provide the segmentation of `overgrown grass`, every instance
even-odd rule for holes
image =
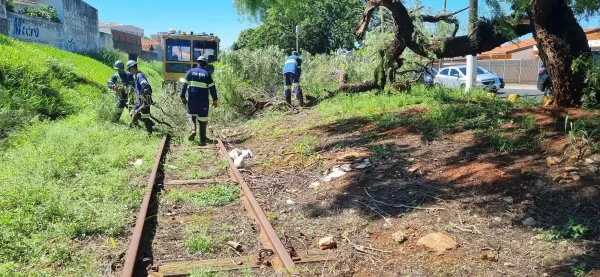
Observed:
[[[100,107],[114,107],[114,99],[105,87],[113,69],[91,58],[45,46],[23,43],[0,35],[0,91],[0,134],[3,138],[0,153],[0,253],[0,276],[100,276],[109,261],[104,260],[110,250],[109,237],[124,235],[134,210],[138,207],[145,182],[143,177],[150,170],[159,142],[159,135],[148,137],[142,130],[129,130],[124,123],[112,124],[99,120]],[[159,73],[152,73],[150,79],[151,85],[157,84]],[[150,73],[152,69],[142,62],[140,66],[143,71]],[[137,158],[143,160],[140,166],[132,165]]]
[[[168,202],[183,203],[189,203],[199,208],[206,207],[216,207],[225,205],[234,201],[239,197],[239,191],[237,186],[226,184],[219,184],[217,185],[211,185],[199,192],[182,190],[174,190],[167,193],[163,199]]]
[[[166,172],[181,175],[180,177],[187,180],[196,179],[205,179],[215,177],[224,171],[228,166],[227,162],[222,159],[214,157],[214,151],[185,150],[181,150],[170,154],[166,166]]]

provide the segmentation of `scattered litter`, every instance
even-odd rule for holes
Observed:
[[[408,169],[409,172],[413,173],[420,169],[421,167],[421,165],[419,164],[417,164]]]
[[[246,158],[249,158],[253,156],[251,150],[247,149],[246,150],[242,150],[238,148],[235,148],[229,152],[229,156],[234,160],[234,165],[238,168],[242,168],[246,166],[245,161]]]
[[[334,239],[334,237],[324,237],[319,240],[319,247],[321,250],[332,249],[337,248],[337,244]]]
[[[346,172],[342,170],[338,167],[334,167],[329,173],[326,173],[326,175],[323,179],[324,182],[329,182],[334,179],[338,178],[347,174]]]
[[[369,167],[373,166],[372,165],[369,161],[370,160],[366,159],[361,163],[359,163],[355,166],[353,167],[356,169],[363,169]]]
[[[340,168],[341,169],[346,172],[348,172],[352,170],[352,168],[350,164],[343,164],[345,165],[341,165]]]
[[[171,165],[166,165],[167,168],[174,169],[178,169],[178,167]]]
[[[135,166],[138,167],[142,165],[143,164],[143,160],[141,159],[136,159],[134,162],[130,162],[130,164]]]
[[[243,252],[243,248],[242,245],[234,241],[228,241],[226,244],[232,248],[236,251],[239,252]]]

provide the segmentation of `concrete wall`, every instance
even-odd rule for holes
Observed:
[[[157,57],[157,53],[148,51],[143,51],[141,56],[139,57],[144,60],[151,61],[158,60]]]
[[[112,29],[111,33],[113,37],[113,42],[114,48],[125,52],[129,54],[140,55],[142,54],[141,37],[137,36],[117,30]]]
[[[64,42],[63,49],[75,52],[97,50],[99,45],[98,11],[88,4],[80,0],[62,0],[64,9]]]
[[[63,48],[63,24],[53,22],[38,18],[25,15],[7,12],[8,24],[8,35],[16,39],[23,41],[48,45],[58,48]]]
[[[7,12],[5,6],[5,5],[0,4],[0,34],[2,34],[7,35],[8,31],[8,25]]]
[[[99,44],[99,48],[102,49],[114,49],[113,41],[113,37],[111,33],[101,32],[100,31]]]
[[[27,42],[45,44],[68,51],[77,52],[93,51],[99,49],[99,44],[98,13],[96,9],[81,0],[38,0],[38,4],[45,4],[53,6],[58,10],[61,23],[57,23],[38,18],[16,13],[6,13],[7,25],[7,34],[12,37]],[[0,34],[3,30],[3,25],[2,12],[0,12]]]

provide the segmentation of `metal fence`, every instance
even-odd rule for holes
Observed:
[[[501,60],[478,60],[478,66],[495,73],[500,77],[504,79],[505,83],[520,84],[536,84],[538,77],[539,69],[541,62],[537,60],[507,59]],[[463,65],[466,63],[466,59],[455,59],[451,60],[436,61],[433,66],[437,69],[450,66]]]

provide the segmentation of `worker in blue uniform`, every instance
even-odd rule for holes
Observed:
[[[117,71],[110,78],[107,84],[108,88],[115,92],[116,108],[112,116],[111,121],[118,122],[120,118],[125,107],[128,107],[129,109],[133,109],[133,103],[129,103],[128,98],[133,95],[133,91],[134,81],[133,75],[129,72],[125,71],[125,65],[123,61],[119,60],[115,62],[114,67]]]
[[[207,128],[210,102],[209,101],[209,93],[212,98],[212,107],[218,107],[218,100],[216,88],[210,72],[206,70],[208,63],[208,58],[204,56],[200,56],[197,60],[198,66],[189,70],[181,81],[182,83],[180,97],[183,104],[187,106],[187,112],[189,119],[190,131],[189,140],[194,140],[196,133],[196,123],[198,120],[200,127],[200,144],[205,145],[213,142],[207,138]]]
[[[297,51],[292,51],[291,56],[287,57],[283,68],[284,78],[284,88],[285,100],[288,105],[291,106],[291,91],[293,90],[299,102],[299,106],[304,106],[304,101],[302,91],[299,84],[301,73],[302,60],[299,56]]]
[[[137,123],[137,121],[141,119],[144,124],[145,128],[149,135],[152,134],[152,128],[154,124],[150,117],[150,106],[153,102],[152,101],[152,88],[146,77],[142,72],[138,70],[138,66],[136,61],[131,60],[126,63],[126,69],[133,74],[135,78],[134,85],[136,95],[136,99],[130,127]]]

